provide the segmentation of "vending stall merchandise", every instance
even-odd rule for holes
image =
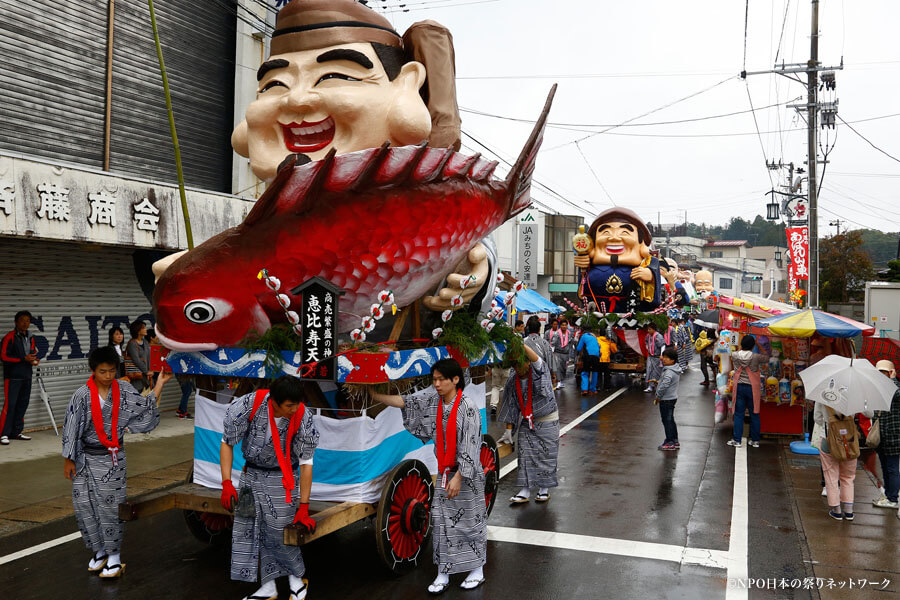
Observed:
[[[756,336],[757,344],[754,351],[768,357],[761,365],[761,386],[760,427],[763,434],[779,434],[802,435],[805,420],[803,387],[798,374],[809,364],[809,345],[808,340],[764,334]],[[729,332],[723,343],[720,335],[719,355],[729,354],[740,347],[740,340],[751,333],[755,323],[762,319],[791,314],[793,307],[779,303],[763,303],[758,298],[720,296],[720,329]],[[731,394],[732,386],[731,376],[729,371],[725,392],[717,409],[725,410],[724,396]]]
[[[861,335],[870,336],[874,334],[874,328],[841,316],[817,310],[809,309],[771,317],[751,323],[750,332],[757,336],[761,352],[769,348],[768,372],[765,379],[765,389],[761,423],[763,433],[786,433],[802,435],[804,431],[806,402],[805,391],[799,375],[806,367],[830,354],[849,355],[853,350],[847,339]]]

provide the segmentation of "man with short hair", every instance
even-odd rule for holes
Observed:
[[[221,501],[224,508],[235,511],[231,556],[230,579],[251,582],[260,581],[262,585],[250,598],[275,600],[278,595],[275,582],[277,578],[287,576],[291,600],[303,600],[306,596],[305,567],[300,547],[284,545],[283,529],[295,522],[314,532],[316,523],[309,515],[309,498],[311,489],[313,456],[320,438],[313,421],[313,412],[303,403],[315,397],[315,383],[284,375],[274,381],[269,390],[261,389],[234,400],[227,410],[220,452],[220,465],[223,482]],[[238,507],[238,494],[232,482],[233,447],[241,443],[245,464],[240,483],[241,492],[255,508],[255,517]],[[299,467],[299,479],[294,475]]]
[[[32,316],[29,311],[23,310],[16,313],[14,318],[15,328],[4,336],[0,345],[0,358],[3,364],[4,388],[4,403],[0,419],[0,444],[8,446],[10,439],[26,441],[32,439],[23,433],[24,427],[24,416],[29,404],[32,382],[32,368],[39,364],[34,338],[28,330],[31,323]]]
[[[105,346],[95,349],[89,356],[88,363],[92,373],[86,384],[75,391],[67,407],[62,437],[62,454],[64,458],[64,476],[72,482],[72,498],[75,515],[85,544],[94,553],[88,564],[88,571],[104,578],[120,578],[126,569],[120,554],[125,525],[119,519],[118,507],[126,500],[127,466],[123,437],[125,433],[146,433],[156,428],[160,419],[157,401],[166,382],[173,377],[173,373],[161,373],[151,394],[143,396],[129,383],[116,380],[120,358],[114,348]]]
[[[888,360],[879,360],[875,367],[883,374],[892,380],[898,389],[894,391],[890,411],[876,411],[876,417],[878,421],[880,430],[880,443],[876,450],[881,464],[884,480],[885,491],[883,496],[873,501],[875,507],[899,509],[898,496],[900,489],[900,383],[897,379],[894,364]]]
[[[515,328],[514,326],[515,331],[519,336],[524,337],[525,328],[525,324],[523,320],[517,319],[515,323]]]

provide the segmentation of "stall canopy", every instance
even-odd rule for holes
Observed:
[[[554,314],[562,313],[563,309],[541,295],[532,289],[525,289],[516,295],[516,310],[521,312],[534,313],[544,312]],[[496,298],[498,302],[504,303],[507,293],[502,291],[497,294]]]
[[[808,338],[817,333],[825,337],[840,338],[854,337],[859,335],[870,336],[875,333],[875,328],[842,316],[812,309],[808,309],[788,314],[775,316],[751,323],[751,327],[754,332],[779,336]]]

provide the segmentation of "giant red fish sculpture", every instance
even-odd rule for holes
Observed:
[[[296,306],[301,300],[291,296],[290,290],[316,275],[345,290],[340,305],[340,330],[345,332],[357,326],[380,290],[392,289],[397,305],[406,306],[434,289],[475,244],[508,219],[530,206],[531,177],[555,89],[554,85],[540,118],[506,180],[493,178],[496,162],[446,149],[414,146],[374,148],[335,156],[333,151],[322,160],[304,163],[304,155],[291,155],[280,167],[277,175],[241,225],[218,234],[174,261],[158,279],[153,296],[157,334],[164,345],[176,351],[197,351],[235,345],[252,332],[262,333],[287,317],[273,294],[256,276],[263,267],[282,280],[281,292],[289,295]]]

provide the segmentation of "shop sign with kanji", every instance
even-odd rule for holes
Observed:
[[[301,369],[299,375],[302,379],[325,381],[336,381],[336,362],[339,304],[339,297],[346,292],[324,279],[315,277],[292,289],[291,293],[295,296],[301,296],[300,324],[301,348]]]

